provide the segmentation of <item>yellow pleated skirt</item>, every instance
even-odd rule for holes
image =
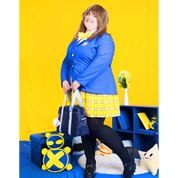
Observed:
[[[95,94],[87,92],[82,91],[80,92],[81,96],[84,109],[85,107],[86,116],[91,117],[112,117],[119,116],[120,114],[120,107],[118,95],[111,95],[99,94]],[[71,104],[67,98],[65,105],[68,106]],[[78,105],[78,101],[77,102],[76,100],[75,105]],[[72,98],[72,94],[71,92],[71,96]]]

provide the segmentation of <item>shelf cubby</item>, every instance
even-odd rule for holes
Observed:
[[[123,129],[125,130],[124,131],[128,132],[132,132],[133,130],[133,108],[131,107],[124,107],[124,106],[120,108],[121,113],[123,111],[125,111],[127,113],[129,120],[131,124],[131,128],[127,129]],[[113,121],[112,119],[113,124],[112,125],[114,130],[122,130],[118,120],[119,115],[118,117],[113,117]]]
[[[122,140],[132,140],[133,143],[133,133],[128,132],[124,132],[120,131],[121,132],[117,132],[117,133],[121,139]]]
[[[146,151],[147,151],[154,146],[155,142],[155,138],[154,135],[141,134],[137,134],[137,133],[133,136],[135,136],[133,145],[135,145],[133,146],[139,149],[137,150]]]
[[[149,119],[150,120],[152,119],[150,118],[156,115],[157,117],[158,113],[157,110],[159,109],[155,107],[135,107],[133,108],[134,110],[133,114],[134,126],[135,132],[139,132],[138,128],[139,129],[143,129],[143,130],[145,129],[144,126],[138,116],[138,113],[142,113],[144,112],[147,116]]]
[[[133,147],[135,147],[142,151],[147,151],[152,147],[153,147],[156,142],[155,135],[155,131],[151,130],[146,130],[144,127],[137,114],[143,112],[147,115],[147,116],[151,121],[151,117],[156,116],[157,116],[157,131],[159,134],[159,109],[158,107],[140,106],[122,106],[121,104],[120,109],[120,110],[124,110],[126,111],[128,116],[131,123],[131,128],[125,130],[120,127],[117,117],[113,117],[112,120],[112,126],[113,128],[122,140],[131,140],[133,144]]]

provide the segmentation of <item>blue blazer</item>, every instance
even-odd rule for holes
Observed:
[[[112,94],[116,95],[117,93],[116,83],[115,82],[111,67],[111,65],[113,58],[115,47],[112,37],[109,34],[105,33],[100,37],[98,36],[94,39],[90,41],[88,39],[80,43],[79,43],[77,39],[73,42],[69,44],[66,57],[63,61],[61,69],[61,84],[64,80],[68,80],[68,81],[71,86],[70,77],[72,77],[72,82],[76,80],[82,85],[79,88],[80,91],[84,91],[97,94]]]

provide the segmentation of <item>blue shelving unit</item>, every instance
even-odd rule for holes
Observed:
[[[113,117],[112,120],[112,128],[115,130],[122,140],[132,140],[133,146],[134,147],[135,147],[142,151],[147,151],[151,148],[153,147],[156,142],[154,134],[155,134],[155,131],[150,131],[145,130],[145,129],[137,114],[144,111],[149,119],[155,115],[157,116],[157,122],[158,126],[157,131],[159,134],[159,108],[157,107],[139,106],[125,106],[121,105],[120,108],[121,110],[125,110],[127,112],[129,119],[131,123],[131,128],[127,129],[128,130],[121,129],[117,117]]]

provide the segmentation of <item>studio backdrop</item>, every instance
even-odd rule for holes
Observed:
[[[60,75],[60,70],[62,62],[67,52],[67,48],[78,28],[82,18],[82,14],[91,4],[98,4],[104,7],[108,12],[109,16],[108,33],[110,33],[115,43],[115,54],[111,65],[116,82],[121,70],[125,70],[132,74],[131,82],[131,86],[128,90],[129,105],[158,106],[158,17],[158,0],[152,0],[147,1],[139,0],[92,0],[88,1],[76,0],[69,0],[65,1],[59,0],[20,0],[20,78],[20,140],[29,140],[30,134],[56,130],[52,123],[53,119],[57,117],[58,113],[58,109],[62,104],[64,96],[61,86]],[[123,104],[124,90],[117,85],[118,94],[121,106]],[[111,118],[107,118],[105,124],[112,126]]]

